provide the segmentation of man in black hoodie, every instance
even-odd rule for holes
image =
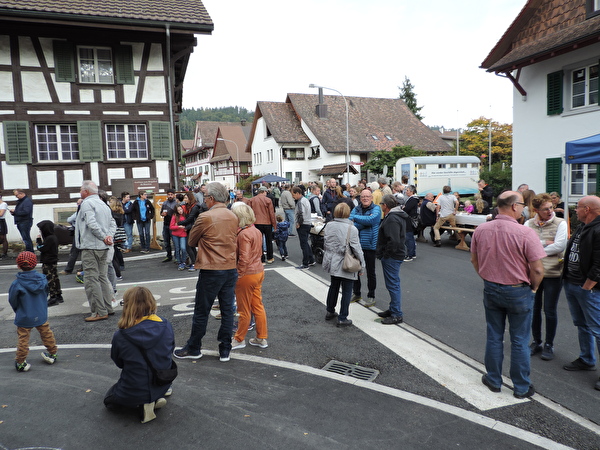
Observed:
[[[390,295],[390,300],[389,309],[377,314],[383,319],[381,324],[399,324],[403,322],[403,315],[401,309],[400,267],[406,256],[405,246],[406,224],[409,217],[401,208],[397,203],[396,198],[392,195],[387,194],[383,196],[381,206],[384,216],[379,228],[376,253],[376,257],[381,261],[384,275],[384,279],[386,287]]]
[[[43,220],[37,224],[41,234],[36,240],[38,250],[41,254],[42,269],[43,273],[47,277],[50,297],[48,301],[48,306],[53,306],[63,302],[61,286],[57,271],[58,255],[58,239],[54,232],[54,223],[48,220]]]

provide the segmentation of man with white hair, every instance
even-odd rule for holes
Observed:
[[[112,216],[111,209],[99,198],[97,185],[91,180],[84,181],[80,190],[80,195],[83,200],[76,217],[75,226],[75,246],[80,249],[84,274],[84,287],[91,311],[91,316],[85,318],[86,323],[107,319],[109,314],[113,313],[111,301],[113,297],[113,289],[108,278],[108,262],[107,257],[109,248],[113,247],[113,239],[116,229],[116,223]]]

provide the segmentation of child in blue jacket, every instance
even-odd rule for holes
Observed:
[[[9,289],[9,302],[15,313],[14,323],[17,327],[18,341],[15,362],[16,371],[25,372],[32,366],[25,361],[29,351],[29,339],[32,328],[36,328],[47,351],[42,353],[42,357],[46,363],[53,364],[57,357],[57,350],[56,341],[48,322],[48,306],[47,302],[48,290],[48,283],[46,277],[35,270],[37,259],[34,253],[27,251],[19,253],[16,260],[17,266],[23,271],[16,274],[17,278],[11,285]]]
[[[289,222],[284,219],[282,215],[276,215],[277,225],[277,229],[274,234],[274,237],[276,241],[282,261],[285,261],[288,256],[287,243],[288,238],[289,234]]]

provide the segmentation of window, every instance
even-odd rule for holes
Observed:
[[[594,105],[598,105],[598,72],[599,66],[596,64],[590,66],[577,69],[572,72],[572,79],[571,83],[572,89],[572,108],[577,108],[585,106]]]
[[[284,159],[297,160],[304,160],[305,158],[305,153],[304,148],[286,148],[288,149],[283,149],[283,150],[282,154]]]
[[[386,134],[385,137],[388,141],[392,141],[393,139],[391,136]]]
[[[36,125],[36,132],[38,156],[38,161],[68,161],[79,160],[79,149],[77,129],[77,124],[69,124],[65,125]]]
[[[148,149],[146,129],[145,125],[137,124],[115,124],[113,125],[106,125],[106,137],[108,153],[108,159],[148,159]]]
[[[571,166],[570,195],[590,195],[596,193],[597,189],[597,165],[593,164],[572,164]]]
[[[111,84],[114,82],[113,71],[112,52],[110,48],[100,47],[78,47],[78,63],[80,79],[80,83],[96,83]]]

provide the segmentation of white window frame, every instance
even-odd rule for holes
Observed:
[[[598,187],[596,184],[596,172],[598,168],[596,164],[570,164],[569,173],[569,194],[572,196],[583,196],[590,195],[597,192]]]
[[[148,133],[146,124],[105,124],[105,132],[107,147],[107,160],[148,160],[149,156]],[[143,139],[131,139],[135,133],[136,138],[143,131]],[[134,152],[141,152],[145,155],[134,155]],[[114,155],[115,152],[119,152],[119,155]],[[120,137],[124,139],[115,139]],[[115,144],[119,145],[115,148]]]
[[[77,51],[78,75],[80,83],[89,84],[114,84],[114,61],[111,47],[78,46]],[[108,62],[110,65],[109,74],[101,74],[101,69],[102,63],[106,64]],[[86,59],[82,63],[82,51],[92,51],[92,56]],[[93,61],[91,65],[84,68],[85,61]],[[108,52],[108,58],[104,57],[100,54],[104,52]]]
[[[593,106],[598,106],[599,84],[600,77],[599,79],[598,73],[600,69],[598,62],[571,70],[570,85],[570,106],[571,110],[579,110],[577,109]],[[580,72],[585,71],[584,80],[577,83],[577,84],[584,88],[579,90],[575,95],[576,86],[574,81],[576,73]],[[585,103],[575,106],[574,103],[576,96],[579,98],[583,97]],[[590,76],[591,69],[595,67],[596,75],[592,80]],[[595,92],[595,101],[591,100],[590,97]],[[595,87],[591,85],[595,83]]]
[[[80,161],[80,155],[78,145],[77,124],[37,124],[35,128],[36,136],[37,157],[39,161],[49,162]],[[57,158],[50,158],[53,154]]]

